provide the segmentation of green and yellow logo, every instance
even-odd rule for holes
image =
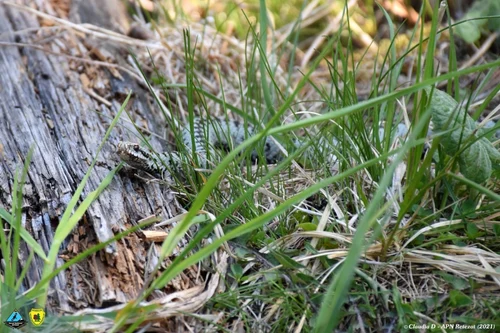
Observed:
[[[29,313],[29,315],[31,322],[34,326],[41,326],[44,321],[45,317],[45,313],[44,309],[38,308],[32,308]]]

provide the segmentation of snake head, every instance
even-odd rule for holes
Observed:
[[[122,161],[126,162],[129,165],[134,168],[145,171],[153,175],[158,176],[162,176],[162,168],[160,163],[159,165],[157,156],[148,149],[145,148],[136,143],[128,142],[119,142],[117,146],[117,153]]]

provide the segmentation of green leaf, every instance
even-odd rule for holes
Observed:
[[[460,36],[462,39],[468,43],[472,43],[478,40],[481,34],[480,27],[484,25],[487,21],[486,19],[474,20],[474,19],[479,17],[484,16],[484,11],[483,4],[481,4],[481,1],[478,1],[473,4],[469,10],[463,18],[463,23],[459,24],[456,28],[456,34]]]
[[[436,295],[425,299],[425,303],[426,307],[429,312],[433,310],[437,307],[440,306],[441,300],[440,302],[440,298]]]
[[[495,31],[500,29],[500,18],[490,17],[496,15],[500,15],[500,2],[497,0],[480,0],[474,2],[474,3],[463,18],[463,22],[456,26],[455,32],[465,41],[469,43],[474,43],[480,38],[482,29],[486,27],[491,31]],[[479,18],[488,16],[487,18],[481,19]]]
[[[458,290],[451,290],[450,295],[450,302],[452,306],[457,307],[461,307],[466,306],[470,304],[472,304],[472,299],[460,291]]]
[[[457,26],[456,31],[457,35],[459,35],[465,42],[469,43],[473,43],[479,39],[481,34],[480,35],[479,25],[486,21],[487,20],[476,20],[472,21],[468,21],[461,24]]]
[[[470,199],[465,199],[467,200],[464,200],[462,205],[461,206],[462,214],[465,216],[471,217],[475,217],[476,207],[476,203],[475,201]]]
[[[461,173],[467,178],[478,183],[482,183],[490,177],[492,172],[492,166],[490,158],[488,153],[484,145],[481,141],[478,141],[473,144],[469,148],[464,150],[459,156],[459,165]]]
[[[493,168],[500,168],[500,153],[495,148],[490,141],[483,137],[477,138],[484,131],[477,128],[475,121],[469,116],[464,108],[460,106],[452,97],[445,93],[436,89],[432,91],[432,98],[430,102],[430,108],[435,132],[443,131],[441,143],[445,151],[450,157],[459,154],[458,161],[461,173],[468,179],[478,183],[482,183],[492,176]],[[426,91],[430,93],[429,87]]]
[[[493,230],[496,236],[500,236],[500,225],[496,224],[493,225]]]
[[[298,228],[300,228],[304,230],[305,231],[316,231],[317,227],[317,225],[313,223],[302,223],[298,225]]]
[[[477,238],[479,229],[477,227],[474,223],[467,223],[467,237],[468,235],[469,239],[473,239]]]
[[[243,270],[241,266],[242,265],[236,264],[231,265],[231,270],[236,280],[237,278],[237,280],[241,279],[241,278],[243,274]]]
[[[437,274],[441,276],[445,281],[452,285],[454,289],[458,290],[462,290],[466,289],[471,286],[470,285],[468,281],[462,278],[447,273],[442,271],[437,272]]]
[[[285,268],[294,269],[301,269],[304,267],[303,266],[291,258],[284,254],[279,252],[280,251],[270,251],[271,255]]]
[[[485,144],[484,146],[491,160],[493,169],[498,170],[500,170],[500,152],[491,144]],[[485,139],[484,140],[489,143],[490,142]]]
[[[404,317],[405,311],[401,297],[401,295],[397,287],[395,286],[394,285],[392,290],[393,294],[393,299],[397,312],[400,324],[404,322],[405,315]]]

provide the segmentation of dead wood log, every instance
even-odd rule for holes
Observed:
[[[9,210],[12,204],[11,197],[15,174],[21,167],[30,147],[34,145],[34,152],[23,193],[23,222],[25,227],[39,242],[47,253],[64,209],[90,165],[109,125],[129,91],[134,92],[127,108],[136,124],[154,133],[164,133],[165,121],[146,88],[126,68],[131,68],[127,46],[112,43],[96,33],[82,33],[40,14],[45,13],[77,24],[88,23],[123,33],[129,21],[122,1],[71,1],[71,8],[54,8],[58,2],[38,1],[35,13],[31,1],[20,1],[20,5],[0,3],[0,205]],[[137,234],[133,234],[58,275],[51,285],[52,291],[49,296],[49,310],[73,311],[83,308],[126,302],[136,297],[143,287],[147,266],[147,253],[155,244],[143,241]],[[127,176],[117,176],[106,190],[92,205],[79,225],[61,247],[59,265],[69,258],[129,227],[138,220],[154,214],[167,218],[179,214],[178,206],[172,204],[173,196],[157,183],[146,184]],[[115,129],[101,154],[86,186],[82,198],[95,189],[119,162],[115,152],[115,145],[120,140],[131,140],[134,127],[125,118]],[[37,259],[30,267],[27,277],[23,283],[23,290],[29,289],[39,281],[43,263]],[[194,286],[191,282],[179,280],[170,287],[172,291]],[[24,243],[19,254],[21,268],[27,261],[29,250]],[[160,150],[163,143],[153,138],[153,142]]]

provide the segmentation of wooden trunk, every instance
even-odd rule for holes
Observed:
[[[65,208],[88,169],[109,126],[129,91],[133,92],[127,110],[136,124],[154,133],[165,133],[165,120],[147,89],[127,68],[132,68],[127,46],[111,43],[94,33],[85,33],[54,21],[39,13],[47,13],[78,24],[87,23],[122,33],[128,29],[126,11],[122,1],[71,1],[71,8],[53,8],[54,2],[38,1],[37,13],[31,8],[33,1],[25,1],[18,5],[0,3],[0,205],[10,212],[15,173],[21,170],[30,147],[35,147],[23,193],[23,224],[47,253]],[[51,283],[48,311],[73,312],[78,309],[124,303],[137,297],[143,286],[149,251],[157,255],[156,244],[141,239],[136,232],[62,273]],[[144,218],[155,214],[164,218],[178,215],[180,210],[168,188],[157,183],[146,183],[122,173],[116,176],[110,185],[91,206],[71,235],[62,245],[57,266],[93,245],[105,241]],[[119,140],[133,140],[134,128],[124,112],[122,119],[104,146],[80,200],[93,191],[119,162],[114,148]],[[35,285],[40,279],[43,262],[38,257],[30,266],[21,291],[27,290]],[[180,279],[164,292],[180,290],[194,286],[189,280]],[[21,268],[29,255],[29,248],[23,242],[19,255]],[[159,150],[165,144],[153,139]],[[126,42],[133,46],[133,39],[128,38]]]

